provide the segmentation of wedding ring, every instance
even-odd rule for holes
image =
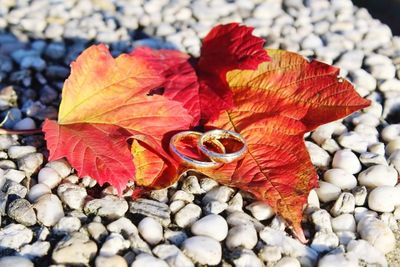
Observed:
[[[172,137],[169,144],[169,148],[175,159],[179,162],[183,164],[187,167],[197,169],[214,169],[218,168],[223,165],[221,163],[213,161],[202,161],[196,160],[185,155],[179,151],[175,145],[177,142],[184,138],[191,136],[195,136],[201,138],[202,134],[202,133],[194,131],[184,131],[176,134]],[[218,141],[219,142],[213,142],[225,153],[225,149],[223,145]]]
[[[198,142],[198,146],[201,152],[208,157],[214,162],[221,163],[228,163],[239,160],[244,157],[247,151],[247,146],[246,142],[242,136],[236,132],[225,130],[219,129],[215,129],[217,130],[212,130],[205,133],[201,135]],[[209,150],[205,145],[206,142],[213,142],[222,139],[233,139],[243,144],[241,148],[237,151],[229,153],[220,153]]]

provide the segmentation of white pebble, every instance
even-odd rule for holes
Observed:
[[[34,264],[29,260],[23,257],[19,256],[5,256],[0,259],[0,267],[7,267],[11,266],[20,267],[34,267]]]
[[[342,193],[341,194],[335,202],[330,211],[333,216],[335,216],[335,217],[344,213],[351,213],[354,211],[355,207],[355,200],[354,196],[350,193],[346,192]]]
[[[351,150],[347,149],[342,149],[344,150],[338,150],[335,154],[333,158],[332,165],[333,168],[339,168],[344,170],[351,174],[353,174],[358,173],[361,169],[361,163],[360,163],[357,157]]]
[[[166,262],[151,255],[145,253],[141,253],[135,257],[135,259],[131,266],[132,267],[141,267],[145,266],[158,267],[169,267],[169,266]]]
[[[193,260],[193,261],[202,265],[217,265],[221,260],[222,255],[222,251],[221,244],[213,238],[202,236],[195,236],[185,240],[182,245],[182,250],[184,254]]]
[[[323,149],[317,145],[311,142],[307,141],[305,143],[308,151],[310,155],[311,161],[314,165],[318,167],[327,168],[329,165],[331,161],[331,157],[328,152],[327,152]]]
[[[114,267],[128,267],[128,265],[125,259],[121,256],[117,255],[114,255],[110,257],[98,256],[96,257],[95,262],[95,267],[101,267],[105,266]],[[166,266],[161,266],[164,267],[168,267]],[[150,266],[154,266],[156,265],[152,265]]]
[[[310,207],[314,207],[319,208],[320,206],[319,199],[317,194],[315,190],[316,189],[312,189],[309,194],[307,200],[307,202]]]
[[[386,147],[386,153],[389,157],[390,156],[395,152],[399,150],[400,150],[400,137],[397,138],[389,142]]]
[[[53,169],[59,174],[61,178],[65,178],[71,173],[72,169],[72,168],[68,162],[64,159],[58,159],[60,160],[51,161],[46,164],[46,167],[49,167]]]
[[[34,205],[35,210],[36,208],[37,214],[37,218],[39,222],[46,226],[54,226],[63,216],[64,218],[64,213],[61,201],[60,200],[56,195],[52,194],[46,194],[37,199],[36,203]]]
[[[275,267],[299,267],[301,266],[299,261],[295,258],[291,257],[284,257],[276,263]]]
[[[262,221],[260,220],[265,220],[269,219],[273,217],[275,213],[273,209],[269,205],[262,201],[256,201],[247,206],[246,207],[247,211],[248,209],[256,219]]]
[[[360,153],[367,151],[368,146],[368,142],[364,140],[363,139],[358,133],[354,132],[351,132],[353,131],[342,134],[338,139],[339,144],[345,148],[349,148],[353,151]]]
[[[200,217],[201,213],[201,209],[199,206],[192,203],[190,203],[180,210],[175,214],[175,221],[177,225],[183,228],[192,224]]]
[[[321,231],[328,232],[332,232],[331,217],[327,210],[321,209],[316,211],[311,214],[311,220],[314,225],[315,225],[315,229],[317,232]]]
[[[163,228],[161,224],[157,221],[154,219],[150,217],[146,217],[139,222],[138,229],[140,234],[143,238],[146,241],[150,244],[153,245],[157,244],[162,240],[163,236]]]
[[[226,246],[231,250],[237,247],[241,246],[248,249],[251,249],[256,245],[257,241],[257,233],[255,229],[252,225],[248,224],[243,224],[245,225],[241,225],[233,227],[229,230],[228,235],[226,239]]]
[[[335,169],[330,169],[325,172],[323,177],[325,181],[337,186],[338,187],[343,190],[350,190],[357,186],[357,180],[354,175],[351,174],[342,169],[337,169],[333,168]]]
[[[256,267],[262,267],[264,266],[260,259],[255,254],[252,250],[246,249],[240,249],[240,253],[238,258],[233,259],[234,266],[237,267],[249,267],[247,266]]]
[[[396,170],[392,167],[384,165],[374,165],[363,171],[358,175],[358,181],[360,185],[363,185],[367,187],[374,188],[380,186],[394,186],[397,184],[398,178],[398,174]]]
[[[321,181],[319,181],[319,187],[315,189],[317,194],[320,201],[325,202],[329,202],[335,200],[340,195],[341,191],[341,189],[337,186],[327,182]]]
[[[357,226],[357,230],[361,237],[363,239],[367,241],[384,254],[388,253],[395,248],[396,241],[395,237],[393,233],[390,229],[385,223],[378,219],[373,217],[366,217],[359,222]]]
[[[191,231],[194,235],[198,235],[211,237],[217,240],[217,241],[221,241],[225,239],[228,233],[228,226],[226,221],[222,216],[214,214],[210,214],[202,218],[194,223],[191,227]]]
[[[326,252],[331,250],[335,248],[339,245],[339,240],[336,234],[335,233],[323,232],[317,232],[314,236],[311,244],[311,248],[319,252]]]
[[[331,221],[332,227],[334,232],[347,231],[355,232],[356,230],[356,222],[354,216],[351,214],[343,214],[331,219]]]
[[[46,194],[51,194],[51,190],[47,185],[39,183],[31,187],[28,193],[28,198],[30,202],[34,203],[37,199]]]
[[[369,208],[375,211],[380,212],[391,212],[396,208],[394,207],[400,205],[400,188],[391,186],[379,186],[377,187],[371,191],[368,197],[368,204]]]
[[[347,246],[347,253],[348,257],[353,258],[355,258],[360,261],[366,263],[367,266],[388,266],[387,262],[383,253],[382,253],[368,242],[364,240],[361,239],[357,240],[351,240]]]
[[[353,257],[347,257],[349,256],[343,253],[335,253],[333,254],[328,254],[324,256],[320,259],[318,263],[318,267],[339,267],[337,266],[344,267],[357,267],[359,266],[358,261],[358,259]]]
[[[61,182],[61,178],[57,172],[53,169],[48,167],[45,167],[41,169],[38,174],[38,182],[44,184],[46,184],[49,188],[53,189],[54,188]]]

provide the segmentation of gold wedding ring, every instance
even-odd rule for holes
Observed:
[[[215,169],[221,167],[224,163],[228,163],[239,160],[244,157],[247,151],[247,146],[246,142],[242,136],[236,132],[225,130],[221,130],[217,129],[202,133],[194,131],[185,131],[175,134],[171,139],[169,145],[170,150],[176,160],[187,167],[197,169]],[[176,146],[178,141],[191,136],[195,136],[198,140],[197,146],[200,152],[211,161],[202,161],[191,158],[180,151]],[[226,147],[221,143],[220,139],[232,139],[241,143],[242,147],[237,151],[226,153]],[[222,153],[213,151],[207,148],[206,143],[211,143],[217,146]]]

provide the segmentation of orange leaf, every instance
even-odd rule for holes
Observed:
[[[220,181],[225,184],[237,187],[252,193],[259,199],[264,200],[291,225],[300,240],[306,241],[301,226],[302,212],[303,206],[306,202],[309,191],[316,186],[317,176],[305,147],[303,137],[304,133],[324,123],[338,119],[368,105],[369,101],[362,99],[354,90],[350,82],[338,79],[338,69],[316,61],[308,62],[301,56],[293,53],[275,50],[267,50],[273,61],[260,64],[256,70],[234,70],[227,73],[227,81],[233,94],[234,107],[220,114],[218,119],[207,127],[222,128],[238,132],[245,138],[248,144],[248,154],[237,164],[237,168],[231,177],[220,177]]]

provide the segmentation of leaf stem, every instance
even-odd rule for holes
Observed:
[[[0,134],[10,134],[24,135],[40,133],[42,132],[42,130],[41,128],[26,130],[12,130],[0,128]]]

